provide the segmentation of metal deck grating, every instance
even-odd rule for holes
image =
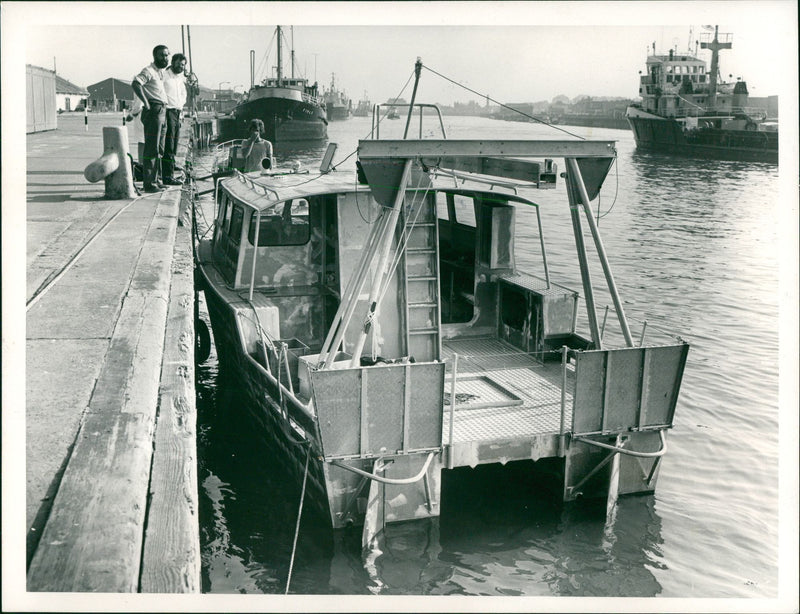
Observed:
[[[456,394],[475,394],[474,381],[488,380],[496,384],[495,390],[506,391],[521,400],[521,404],[474,408],[456,403],[453,430],[453,443],[460,443],[499,440],[524,440],[541,435],[558,433],[560,429],[562,368],[560,362],[540,363],[527,354],[500,340],[487,338],[481,339],[442,340],[444,358],[451,359],[454,352],[459,354]],[[574,387],[574,367],[568,364],[565,425],[568,429],[571,424],[572,391]],[[450,408],[445,404],[443,436],[446,444],[449,440]],[[495,400],[498,392],[485,399],[469,399],[474,404]],[[450,373],[445,382],[446,392],[450,389]],[[483,388],[476,394],[482,394]]]

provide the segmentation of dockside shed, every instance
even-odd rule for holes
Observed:
[[[56,97],[56,75],[54,71],[28,64],[26,68],[26,133],[30,133],[57,129]]]

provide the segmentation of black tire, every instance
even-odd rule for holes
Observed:
[[[201,319],[197,319],[195,322],[195,335],[196,339],[195,352],[195,362],[199,364],[203,363],[209,358],[211,349],[211,341],[209,329],[205,322]]]

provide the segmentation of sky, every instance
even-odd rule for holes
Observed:
[[[702,24],[720,25],[720,31],[733,33],[733,50],[721,52],[721,72],[747,80],[751,96],[777,95],[785,79],[787,52],[796,57],[797,23],[794,2],[760,0],[747,2],[560,2],[328,3],[159,3],[159,12],[138,3],[85,3],[85,10],[77,10],[82,3],[67,3],[67,8],[47,3],[30,3],[25,26],[25,63],[56,69],[61,76],[83,87],[113,76],[128,81],[151,59],[153,46],[166,43],[173,53],[187,49],[180,25],[191,35],[192,67],[203,86],[244,91],[250,87],[250,50],[255,50],[257,82],[277,61],[273,36],[279,23],[290,42],[293,30],[297,72],[327,88],[334,73],[337,85],[356,101],[366,93],[374,103],[399,95],[412,72],[417,56],[426,67],[500,102],[529,102],[576,95],[638,97],[638,76],[653,42],[659,54],[674,46],[683,51],[700,36]],[[451,84],[428,70],[423,72],[418,101],[446,104],[482,100],[481,96]],[[403,97],[410,99],[411,84],[407,86]]]

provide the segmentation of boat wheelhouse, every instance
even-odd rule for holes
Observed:
[[[590,206],[616,157],[613,141],[380,140],[359,141],[357,176],[328,169],[300,176],[289,173],[236,174],[217,183],[214,237],[199,242],[198,262],[222,370],[230,370],[248,396],[261,429],[285,462],[284,470],[307,486],[308,498],[335,528],[364,523],[365,544],[388,522],[438,516],[442,472],[456,467],[521,460],[557,459],[563,469],[563,500],[603,496],[613,503],[618,495],[654,491],[667,430],[671,427],[689,345],[680,340],[650,345],[634,343]],[[555,283],[551,276],[538,204],[527,194],[555,187],[558,176],[556,159],[564,159],[568,206],[582,278],[582,293]],[[598,320],[582,221],[584,215],[618,316],[622,342],[612,347]],[[518,209],[528,207],[536,210],[542,275],[533,275],[516,266],[514,243]],[[588,336],[575,330],[581,301],[587,313]]]

